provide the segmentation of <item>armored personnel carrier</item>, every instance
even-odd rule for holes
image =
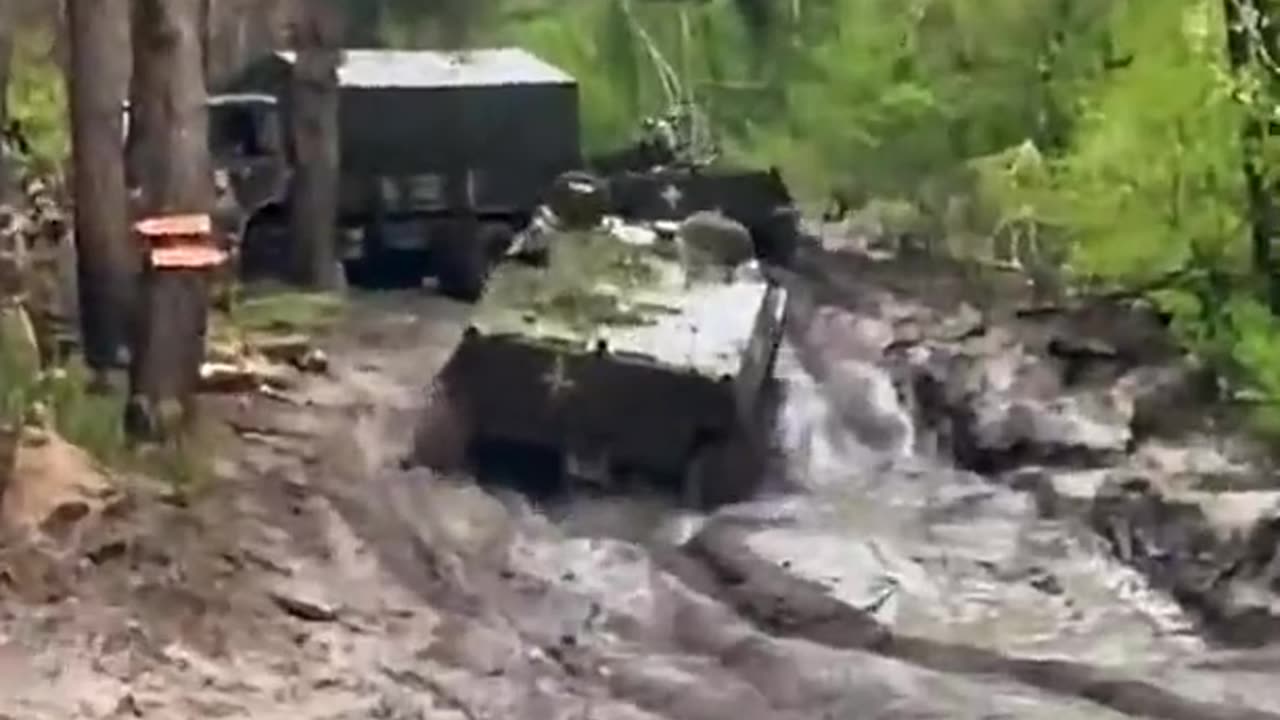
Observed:
[[[759,477],[771,408],[769,393],[787,300],[786,290],[760,274],[745,227],[724,217],[707,214],[671,224],[627,224],[614,217],[572,228],[546,207],[521,240],[525,249],[536,248],[540,262],[503,262],[495,270],[458,348],[437,378],[415,445],[414,460],[442,472],[461,468],[487,456],[533,452],[553,461],[558,481],[611,485],[633,477],[672,484],[691,503],[705,508],[749,496]]]

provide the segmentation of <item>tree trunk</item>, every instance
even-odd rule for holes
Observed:
[[[1260,109],[1246,109],[1247,116],[1241,131],[1243,157],[1242,162],[1249,212],[1254,270],[1262,280],[1267,298],[1273,313],[1280,314],[1280,280],[1274,267],[1273,246],[1277,236],[1277,226],[1280,222],[1280,210],[1277,206],[1276,194],[1280,189],[1268,181],[1262,144],[1273,128],[1259,118]],[[1256,41],[1264,44],[1263,50],[1272,58],[1280,48],[1274,23],[1280,21],[1266,0],[1222,0],[1227,30],[1227,51],[1232,70],[1239,74],[1246,72],[1255,65]],[[1258,17],[1258,28],[1246,27],[1246,14]]]
[[[7,123],[8,115],[7,91],[14,48],[14,26],[17,14],[14,7],[14,0],[0,0],[0,88],[5,92],[0,92],[0,123]]]
[[[212,202],[212,178],[207,144],[208,122],[202,53],[202,0],[134,0],[134,69],[131,98],[139,117],[136,178],[143,188],[143,207],[149,214],[208,212]]]
[[[149,33],[145,26],[147,19],[143,0],[130,0],[130,14],[131,70],[128,89],[128,97],[130,105],[128,131],[125,150],[126,182],[131,191],[139,192],[145,172],[143,168],[152,164],[147,156],[155,145],[154,129],[162,119],[155,116],[163,109],[159,104],[147,102],[147,89],[157,84],[149,76],[157,70],[149,59],[150,50],[143,45]],[[137,204],[141,204],[140,198],[136,198]]]
[[[135,179],[143,190],[138,210],[146,216],[210,213],[213,196],[202,44],[203,0],[135,0],[133,27],[135,48],[132,99],[141,121],[135,141]],[[159,268],[147,263],[143,277],[141,310],[130,378],[130,402],[125,418],[127,431],[136,439],[168,439],[175,419],[184,425],[190,418],[204,348],[210,275],[209,268]]]
[[[74,171],[74,215],[81,325],[87,365],[96,370],[124,367],[137,278],[137,252],[130,239],[126,218],[127,197],[120,139],[123,88],[111,80],[122,77],[120,46],[125,36],[129,0],[68,0],[68,17],[71,40],[69,83]]]
[[[7,127],[9,119],[7,93],[14,50],[14,23],[17,14],[14,7],[14,0],[0,0],[0,127]],[[0,152],[0,202],[10,201],[9,193],[15,182],[14,169],[11,158],[7,152]]]
[[[336,234],[339,175],[337,67],[340,63],[342,30],[339,14],[330,2],[317,0],[300,4],[294,36],[297,55],[291,86],[289,116],[295,159],[295,170],[292,208],[293,268],[296,281],[303,286],[329,288],[337,284]]]
[[[213,35],[214,31],[213,22],[213,13],[217,10],[214,6],[218,0],[200,0],[199,18],[200,50],[202,76],[206,88],[211,87],[213,70],[211,64]]]

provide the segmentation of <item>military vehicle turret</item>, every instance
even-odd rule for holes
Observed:
[[[679,107],[664,118],[644,120],[645,132],[634,144],[587,159],[590,170],[605,181],[610,211],[628,220],[641,222],[674,221],[698,212],[714,210],[742,224],[749,232],[759,258],[773,265],[788,266],[792,261],[801,237],[800,212],[778,169],[747,167],[725,159],[697,129],[698,111]]]
[[[667,165],[646,169],[630,169],[612,172],[606,175],[612,210],[622,217],[637,221],[675,220],[700,211],[717,211],[742,224],[749,232],[759,258],[772,264],[785,267],[792,262],[801,237],[800,213],[777,168],[760,169],[741,167],[720,161],[703,165]]]
[[[547,208],[519,240],[515,252],[538,251],[540,262],[503,262],[495,270],[457,349],[437,378],[414,448],[414,461],[446,472],[498,455],[551,459],[559,480],[610,485],[634,476],[672,484],[694,505],[705,507],[739,500],[756,489],[771,412],[772,372],[783,329],[787,291],[761,274],[745,229],[734,221],[707,212],[679,223],[627,224],[613,216],[574,228]]]

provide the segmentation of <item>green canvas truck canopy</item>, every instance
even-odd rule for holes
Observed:
[[[559,173],[581,165],[578,85],[571,76],[520,47],[505,47],[462,51],[345,49],[338,69],[340,161],[344,174],[353,178],[414,177],[429,174],[455,178],[472,177],[482,206],[532,208],[539,192]],[[290,113],[289,89],[296,52],[276,50],[253,63],[217,92],[262,93],[277,96],[284,115]]]

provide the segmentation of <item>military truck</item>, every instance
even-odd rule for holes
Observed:
[[[741,225],[719,216],[708,225],[690,217],[675,227],[629,223],[608,216],[593,227],[575,227],[549,211],[527,231],[552,235],[537,245],[547,253],[543,263],[509,262],[497,267],[457,349],[436,379],[411,458],[444,473],[498,457],[523,457],[522,470],[544,460],[560,483],[591,483],[608,487],[635,477],[672,485],[693,505],[708,507],[741,499],[754,490],[763,467],[762,450],[770,421],[773,365],[782,334],[787,295],[785,288],[764,278],[750,248],[751,240]]]
[[[580,166],[577,86],[571,77],[522,49],[504,48],[455,52],[346,49],[338,71],[339,94],[340,200],[337,214],[348,276],[361,283],[417,283],[434,273],[443,292],[465,299],[478,298],[492,265],[519,231],[528,224],[543,192],[560,173]],[[287,243],[290,172],[295,159],[287,137],[292,52],[279,51],[253,64],[222,88],[211,117],[211,138],[241,139],[214,145],[215,164],[236,167],[231,181],[252,211],[244,231],[242,263],[248,276],[268,274],[283,266]],[[263,201],[261,193],[275,189],[274,197]]]

